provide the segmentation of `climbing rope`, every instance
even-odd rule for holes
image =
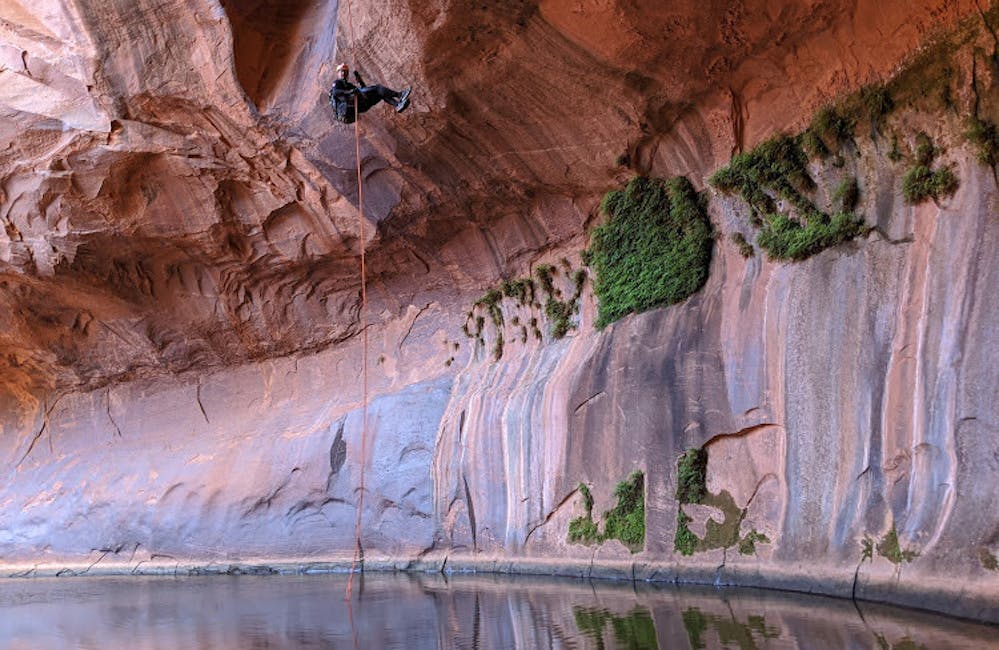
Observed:
[[[366,282],[366,264],[364,238],[363,188],[360,149],[358,98],[356,92],[354,96],[355,120],[355,142],[358,191],[358,237],[360,248],[360,264],[361,298],[360,322],[362,341],[362,392],[361,415],[361,453],[356,522],[355,527],[355,546],[345,596],[350,601],[354,574],[361,549],[361,530],[364,492],[364,481],[367,452],[367,419],[366,415],[368,399],[367,391],[368,385],[368,350]]]
[[[360,250],[360,273],[361,295],[360,323],[362,339],[362,392],[361,415],[361,452],[355,535],[355,545],[345,595],[349,607],[352,591],[354,574],[361,551],[361,531],[364,494],[365,490],[364,481],[367,452],[367,437],[368,369],[367,365],[368,349],[366,283],[366,266],[364,232],[363,183],[360,149],[360,118],[358,94],[354,93],[355,150],[358,193],[358,238]],[[345,1],[350,36],[352,42],[354,33],[349,0]]]

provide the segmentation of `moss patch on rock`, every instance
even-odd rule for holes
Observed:
[[[678,507],[677,516],[676,528],[674,540],[674,549],[683,555],[688,556],[692,555],[698,549],[699,538],[690,530],[688,525],[693,519],[683,511],[682,507]]]
[[[767,543],[771,542],[765,534],[760,533],[753,528],[747,535],[740,540],[738,547],[740,554],[745,555],[754,555],[756,552],[756,542]]]
[[[707,280],[713,243],[713,232],[704,201],[685,177],[676,177],[669,180],[635,177],[624,189],[607,192],[601,204],[601,210],[609,219],[593,229],[587,257],[595,273],[594,290],[599,302],[597,327],[603,327],[626,315],[680,302],[699,290]]]
[[[992,554],[988,548],[982,547],[979,550],[979,560],[984,569],[991,571],[999,571],[999,562],[994,554]]]
[[[920,554],[914,549],[910,548],[902,549],[899,542],[896,526],[893,522],[891,528],[876,542],[869,536],[865,536],[861,541],[862,554],[861,561],[873,561],[875,554],[886,559],[894,564],[910,563]]]
[[[878,554],[895,564],[899,564],[903,562],[908,563],[912,562],[919,554],[916,550],[910,548],[902,549],[899,543],[896,529],[894,524],[891,529],[882,537],[876,547]]]
[[[744,536],[740,536],[741,525],[746,514],[746,510],[738,506],[730,493],[726,489],[714,494],[706,489],[706,476],[708,453],[704,448],[689,448],[677,461],[677,485],[676,489],[677,509],[676,528],[674,538],[674,549],[687,557],[699,552],[738,546],[741,553],[749,555],[756,553],[756,543],[770,543],[769,538],[753,529]],[[706,520],[704,537],[700,538],[688,526],[694,520],[682,507],[689,504],[698,504],[713,508],[722,514],[721,522],[711,516]]]
[[[583,503],[586,515],[572,519],[569,524],[568,535],[568,541],[571,543],[586,544],[587,545],[601,542],[601,536],[598,528],[592,517],[592,510],[594,503],[592,495],[588,487],[584,484],[580,483],[577,488],[578,491],[583,498]]]

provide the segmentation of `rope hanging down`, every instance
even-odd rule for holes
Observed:
[[[360,273],[361,295],[360,323],[362,339],[362,392],[361,415],[361,452],[356,521],[355,526],[355,545],[345,595],[349,607],[351,598],[354,574],[361,551],[361,531],[364,493],[365,491],[364,480],[367,452],[367,435],[368,371],[367,364],[368,340],[366,316],[367,311],[366,290],[366,268],[364,230],[363,185],[360,149],[360,118],[358,94],[354,93],[355,147],[358,196],[358,239],[360,250]],[[345,1],[350,41],[353,42],[354,32],[350,4],[350,0]]]
[[[361,298],[360,321],[362,340],[362,393],[361,416],[361,450],[360,469],[355,530],[355,545],[345,597],[349,601],[351,597],[353,578],[361,550],[361,531],[364,491],[364,479],[367,454],[367,419],[366,415],[368,399],[367,391],[368,383],[368,338],[366,316],[367,309],[366,292],[366,266],[364,236],[363,188],[360,149],[358,99],[355,93],[354,98],[355,117],[355,143],[358,192],[358,239],[360,246],[360,264]]]

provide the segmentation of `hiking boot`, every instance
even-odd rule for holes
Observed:
[[[397,101],[396,108],[396,112],[401,112],[405,110],[410,104],[409,97],[411,93],[412,89],[411,87],[403,91],[400,95]]]

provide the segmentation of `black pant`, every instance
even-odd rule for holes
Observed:
[[[358,112],[362,113],[368,110],[374,106],[380,101],[384,101],[394,107],[397,106],[400,93],[396,91],[381,85],[371,85],[362,87],[358,89]]]

